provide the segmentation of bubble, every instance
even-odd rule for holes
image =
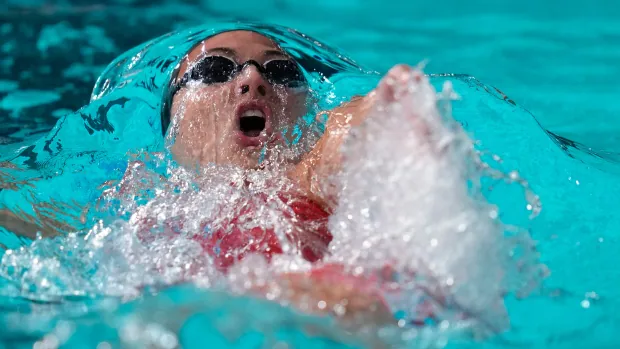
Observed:
[[[54,334],[48,334],[43,337],[43,339],[34,343],[33,348],[42,349],[54,349],[58,348],[60,343]]]

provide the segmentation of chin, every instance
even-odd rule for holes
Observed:
[[[256,151],[256,154],[244,154],[240,157],[239,157],[230,162],[232,164],[239,167],[240,168],[248,170],[258,169],[262,168],[259,162],[260,153]]]

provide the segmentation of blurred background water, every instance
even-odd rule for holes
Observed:
[[[616,153],[620,88],[616,83],[620,70],[617,63],[620,59],[620,5],[614,0],[520,2],[481,0],[463,2],[451,0],[429,1],[400,1],[356,0],[300,2],[280,0],[223,2],[219,1],[171,1],[115,0],[107,2],[85,1],[4,0],[5,4],[0,12],[0,34],[2,57],[0,61],[0,96],[6,94],[17,83],[20,90],[46,91],[30,98],[32,104],[47,103],[27,112],[33,122],[51,123],[49,109],[58,117],[67,109],[75,109],[86,103],[95,78],[108,62],[126,49],[176,28],[217,19],[255,20],[290,26],[339,48],[365,66],[382,71],[399,62],[415,64],[428,58],[427,72],[467,73],[497,87],[535,114],[541,123],[551,131],[600,151]],[[18,113],[6,102],[0,102],[0,119],[3,123]],[[0,136],[9,136],[5,127]]]

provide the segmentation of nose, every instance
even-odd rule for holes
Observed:
[[[250,94],[251,97],[256,97],[263,96],[261,97],[267,96],[269,83],[265,80],[256,67],[252,65],[247,65],[239,75],[236,90],[239,95]]]

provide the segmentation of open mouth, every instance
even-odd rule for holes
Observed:
[[[253,100],[240,103],[236,110],[237,122],[238,128],[236,132],[238,144],[244,147],[258,147],[265,143],[270,141],[272,134],[272,127],[271,120],[272,112],[269,106],[265,103],[259,100]]]
[[[239,129],[245,136],[250,137],[258,137],[265,128],[266,126],[266,117],[263,111],[256,109],[251,109],[243,112],[239,119]]]

